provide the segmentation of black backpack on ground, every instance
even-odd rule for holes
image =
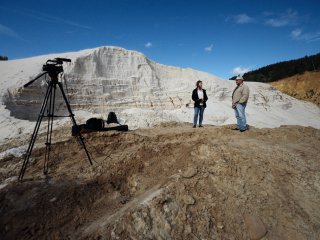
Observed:
[[[107,121],[107,124],[113,123],[117,123],[118,124],[117,116],[116,116],[115,112],[109,112],[108,117],[106,123]]]
[[[76,125],[72,126],[72,136],[76,136],[80,133],[89,133],[95,131],[128,131],[129,129],[127,125],[120,125],[112,127],[109,127],[105,128],[105,121],[102,119],[95,118],[91,118],[86,121],[86,124]],[[114,123],[115,123],[119,124],[115,112],[109,112],[107,121],[107,124]]]
[[[87,129],[96,130],[103,130],[104,128],[104,121],[103,119],[91,118],[86,121],[86,127]]]

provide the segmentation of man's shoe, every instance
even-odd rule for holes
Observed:
[[[234,128],[231,130],[240,130],[238,128]]]
[[[193,124],[193,128],[196,128],[195,124],[194,126]]]
[[[240,130],[240,132],[245,132],[246,130],[245,128],[244,130]]]
[[[203,125],[199,125],[199,127],[203,127]]]

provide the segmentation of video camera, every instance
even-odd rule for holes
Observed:
[[[38,79],[44,75],[47,74],[50,76],[53,81],[57,81],[59,72],[60,73],[63,72],[63,68],[62,66],[63,62],[71,62],[71,59],[63,58],[56,58],[52,60],[47,60],[46,64],[44,64],[42,70],[44,71],[34,79],[25,84],[24,87],[28,87],[30,85]]]
[[[63,62],[71,62],[71,59],[63,58],[56,58],[52,60],[47,60],[46,64],[44,65],[43,66],[42,70],[49,73],[49,75],[56,75],[64,71],[62,66]]]

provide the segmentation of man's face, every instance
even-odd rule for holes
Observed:
[[[199,88],[202,88],[202,82],[199,83]]]
[[[240,79],[236,79],[236,83],[238,86],[242,84],[243,80]]]

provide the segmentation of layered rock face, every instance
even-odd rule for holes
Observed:
[[[21,88],[22,83],[26,83],[28,78],[33,79],[41,70],[41,66],[48,59],[59,57],[64,57],[72,59],[71,63],[64,63],[64,74],[61,78],[73,110],[85,110],[103,117],[107,116],[108,112],[113,111],[123,116],[129,120],[128,124],[135,127],[148,126],[164,121],[192,122],[193,105],[191,94],[197,80],[202,80],[207,91],[209,99],[206,111],[205,123],[214,124],[229,124],[235,122],[233,110],[230,106],[232,92],[235,86],[234,81],[226,81],[210,74],[190,69],[185,69],[158,64],[150,60],[140,53],[114,47],[101,47],[94,49],[84,50],[80,52],[50,55],[7,62],[9,68],[13,66],[14,70],[8,71],[4,78],[14,82],[6,89],[1,89],[4,95],[3,101],[11,116],[19,119],[36,120],[47,86],[44,76],[27,88]],[[259,83],[248,83],[250,90],[249,108],[247,108],[249,123],[259,127],[274,127],[283,124],[293,124],[320,127],[320,122],[316,120],[320,114],[319,109],[315,106],[298,101],[265,84]],[[65,104],[62,100],[60,92],[57,90],[56,107],[56,114],[66,113]]]
[[[90,109],[97,113],[103,113],[107,111],[133,107],[138,108],[174,108],[184,106],[190,99],[190,91],[192,90],[194,82],[198,80],[199,76],[204,76],[208,79],[210,78],[219,79],[212,76],[189,69],[181,69],[157,64],[146,58],[143,54],[118,48],[106,47],[96,49],[87,54],[74,57],[72,64],[64,64],[65,73],[63,79],[65,83],[64,88],[74,109]],[[36,114],[35,110],[39,109],[46,90],[45,78],[44,76],[27,88],[19,88],[11,93],[10,89],[6,94],[4,100],[6,107],[11,111],[12,116],[23,119],[32,119]],[[57,110],[64,105],[59,91],[57,91]]]
[[[174,101],[179,103],[178,93],[190,92],[188,81],[193,78],[191,71],[168,67],[159,65],[149,60],[143,55],[136,52],[128,51],[121,49],[104,47],[97,50],[85,57],[77,58],[66,74],[71,87],[75,91],[72,96],[74,101],[82,104],[86,107],[89,105],[101,111],[102,107],[112,108],[135,107],[139,108],[168,107],[175,107]]]

